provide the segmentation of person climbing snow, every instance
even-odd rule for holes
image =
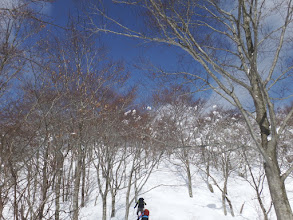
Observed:
[[[145,209],[138,218],[138,220],[149,220],[149,210],[147,209]]]
[[[136,203],[135,207],[134,207],[135,209],[138,205],[137,211],[137,215],[140,215],[138,214],[139,212],[142,213],[144,209],[144,206],[147,204],[145,203],[143,198],[139,198],[139,199]]]

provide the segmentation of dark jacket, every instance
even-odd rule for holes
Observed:
[[[135,207],[134,207],[135,209],[138,205],[138,208],[143,208],[145,207],[143,206],[147,204],[145,203],[143,198],[140,198],[136,203]]]

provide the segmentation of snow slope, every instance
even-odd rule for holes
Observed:
[[[245,219],[254,220],[263,219],[253,188],[242,178],[237,176],[231,177],[228,186],[228,194],[233,206],[235,217],[232,217],[229,210],[227,216],[224,215],[222,207],[221,196],[221,192],[213,185],[215,193],[211,193],[202,179],[199,173],[194,172],[193,181],[193,198],[189,198],[187,187],[184,178],[184,173],[179,173],[169,162],[163,162],[159,167],[152,175],[140,196],[144,198],[147,204],[146,208],[150,210],[150,220],[233,220],[241,220]],[[81,220],[97,220],[102,219],[102,206],[100,200],[94,206],[94,197],[86,208],[81,209]],[[117,215],[111,220],[124,220],[124,203],[125,199],[122,191],[117,197]],[[130,210],[129,219],[136,219],[136,211],[133,204]],[[266,209],[270,204],[268,190],[264,190]],[[270,220],[276,219],[272,211],[269,216]],[[293,193],[289,191],[289,197],[293,198]],[[241,215],[240,210],[244,203],[244,207]],[[110,205],[107,212],[110,217]],[[108,204],[111,204],[109,199]]]

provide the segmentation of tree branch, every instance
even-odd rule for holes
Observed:
[[[284,182],[288,176],[289,176],[292,171],[293,173],[293,164],[286,172],[281,175],[281,181]]]

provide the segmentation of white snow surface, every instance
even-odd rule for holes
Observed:
[[[193,198],[189,197],[187,187],[184,178],[184,173],[178,173],[173,165],[164,162],[160,164],[159,168],[152,174],[143,191],[139,196],[144,198],[147,204],[145,208],[149,209],[150,213],[149,220],[238,220],[258,220],[263,219],[260,207],[257,201],[254,189],[241,177],[232,175],[228,184],[228,194],[233,206],[235,217],[232,217],[229,208],[227,208],[228,213],[226,217],[223,212],[221,197],[221,192],[213,184],[214,193],[210,192],[207,187],[201,176],[198,172],[193,172]],[[87,206],[80,210],[80,220],[97,220],[102,219],[102,204],[98,197],[96,205],[94,205],[97,194],[93,192],[92,197]],[[110,219],[111,203],[110,197],[108,201],[107,219],[116,220],[123,220],[125,212],[125,200],[124,193],[122,190],[118,196],[117,194],[116,216]],[[270,197],[266,186],[264,192],[265,200],[264,202],[267,209],[270,207]],[[288,193],[292,206],[293,200],[293,184],[292,178],[290,180]],[[136,213],[136,209],[133,208],[135,204],[132,204],[129,214],[129,219],[133,220],[137,219]],[[269,215],[269,220],[276,220],[275,214],[271,211]],[[239,213],[244,203],[242,214]],[[219,181],[221,187],[223,183]]]

